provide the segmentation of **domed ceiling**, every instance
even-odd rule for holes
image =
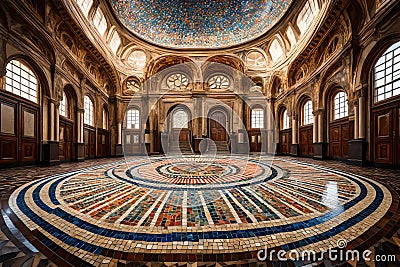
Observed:
[[[240,44],[260,36],[273,26],[283,15],[292,0],[169,0],[110,0],[114,10],[123,24],[134,33],[147,41],[158,45],[176,48],[222,48]]]

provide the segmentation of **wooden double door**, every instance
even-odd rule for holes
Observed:
[[[335,159],[348,159],[348,141],[354,139],[354,121],[349,122],[348,117],[342,119],[336,120],[330,123],[329,128],[329,157]]]
[[[221,111],[217,111],[213,113],[212,113],[209,119],[209,135],[212,140],[217,141],[227,141],[227,133],[225,128],[227,123],[227,118],[225,113]]]
[[[300,156],[308,157],[312,157],[314,155],[313,136],[313,126],[311,125],[307,125],[309,126],[304,126],[300,127],[300,140],[299,144],[300,152]]]
[[[292,138],[292,129],[286,129],[280,131],[280,153],[283,154],[290,154],[290,149]]]
[[[31,102],[11,96],[0,93],[0,166],[7,166],[28,165],[38,163],[39,131],[38,127],[39,123],[39,106]]]
[[[400,167],[400,105],[396,105],[388,108],[378,109],[373,111],[373,127],[374,131],[373,136],[373,148],[374,162],[378,164],[388,165]]]

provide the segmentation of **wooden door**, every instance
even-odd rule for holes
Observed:
[[[73,142],[74,138],[73,129],[73,122],[62,119],[60,119],[59,130],[59,155],[60,161],[71,161],[73,158]]]
[[[337,120],[330,123],[329,132],[329,157],[336,159],[344,159],[348,158],[348,142],[352,134],[350,124],[347,117],[342,119]]]
[[[85,158],[94,158],[96,155],[96,133],[94,128],[89,126],[86,126],[85,124],[84,130],[84,134],[85,152]]]
[[[103,129],[99,129],[98,131],[97,142],[97,146],[98,148],[97,153],[97,157],[105,157],[109,156],[109,133],[108,131]]]
[[[280,132],[280,153],[283,154],[290,154],[290,147],[292,139],[292,130],[290,129],[286,129],[281,131]]]
[[[39,110],[38,106],[27,101],[9,96],[0,95],[0,165],[8,166],[17,165],[26,165],[38,163],[38,148],[39,132],[38,130]]]
[[[373,118],[374,116],[374,162],[377,163],[392,165],[395,164],[396,159],[394,154],[398,154],[396,150],[397,143],[396,140],[396,135],[398,136],[397,122],[398,110],[391,108],[389,109],[385,109],[374,113]]]
[[[134,129],[126,129],[124,132],[124,144],[123,142],[124,148],[124,153],[127,155],[132,155],[141,153],[141,145],[140,147],[141,139],[141,134],[140,130]]]
[[[226,115],[222,112],[219,111],[212,114],[210,119],[209,120],[209,126],[210,136],[212,140],[217,141],[227,141],[227,134],[224,126],[226,125]]]
[[[249,133],[250,146],[251,152],[261,152],[262,140],[262,138],[261,133],[259,129],[255,130],[250,130]]]
[[[312,125],[308,126],[304,126],[300,127],[300,145],[299,143],[300,149],[300,155],[302,156],[309,157],[313,156],[313,132]]]

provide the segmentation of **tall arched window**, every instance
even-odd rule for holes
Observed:
[[[127,112],[127,129],[140,129],[140,114],[138,109],[129,109]]]
[[[309,100],[304,104],[303,109],[303,125],[306,125],[313,124],[314,120],[313,119],[313,115],[312,102],[313,101]]]
[[[89,13],[90,9],[93,4],[93,0],[77,0],[77,3],[81,10],[83,14],[87,17]]]
[[[257,128],[261,129],[264,128],[264,110],[259,108],[255,108],[257,109],[252,109],[251,114],[251,128]]]
[[[91,99],[87,96],[85,96],[84,99],[84,123],[88,125],[93,126],[94,118],[94,112],[93,103]]]
[[[101,9],[99,8],[98,8],[93,18],[93,24],[96,28],[97,29],[101,36],[103,36],[106,31],[108,26],[107,23],[106,19]]]
[[[10,92],[33,102],[38,103],[38,82],[36,76],[29,66],[22,62],[18,60],[12,60],[7,64],[6,69],[7,69],[6,76],[6,91]]]
[[[343,118],[348,116],[348,102],[347,95],[345,92],[341,91],[337,93],[334,98],[334,106],[333,104],[334,110],[334,117],[335,121],[337,119]]]
[[[283,56],[283,51],[282,47],[277,39],[274,39],[270,46],[269,52],[271,56],[272,60],[273,61],[275,62],[276,61]]]
[[[109,42],[110,47],[114,54],[116,54],[119,47],[121,43],[121,40],[117,31],[114,31],[114,32],[111,38],[110,43]]]
[[[66,95],[64,91],[63,93],[63,97],[61,102],[60,103],[60,115],[66,117],[70,116],[69,115],[68,106],[68,100]]]
[[[319,9],[318,4],[316,0],[308,0],[303,8],[299,14],[299,15],[297,19],[297,24],[300,30],[302,36],[303,33],[304,34],[309,27],[316,16]]]
[[[397,43],[391,46],[379,59],[375,65],[374,70],[374,86],[375,102],[378,102],[394,96],[400,95],[400,42]]]
[[[188,123],[189,119],[188,118],[188,113],[184,110],[180,109],[176,111],[175,111],[173,115],[173,119],[172,128],[179,129],[184,128],[188,128]]]
[[[286,108],[282,114],[282,130],[289,129],[290,127],[290,119],[287,113],[287,112]]]
[[[104,106],[103,111],[102,117],[103,119],[103,129],[108,130],[108,119],[109,121],[108,115],[108,111]]]

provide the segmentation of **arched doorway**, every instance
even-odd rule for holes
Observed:
[[[6,70],[5,91],[0,91],[0,165],[4,166],[27,165],[37,163],[39,159],[39,142],[41,134],[40,127],[40,105],[42,102],[42,94],[41,80],[30,64],[22,59],[13,59],[7,63]]]
[[[168,141],[167,145],[169,153],[174,153],[191,154],[193,150],[192,149],[192,140],[193,138],[191,128],[191,112],[187,107],[182,105],[178,105],[171,108],[168,113],[168,122],[167,120],[169,134],[168,135]]]
[[[209,136],[212,140],[217,142],[222,141],[228,141],[228,138],[226,130],[227,128],[227,117],[226,112],[225,112],[221,110],[216,110],[212,112],[211,111],[209,118],[208,117],[209,132]]]
[[[189,129],[190,119],[189,113],[186,109],[178,107],[172,111],[171,124],[170,122],[171,128],[172,140],[175,141],[188,142],[189,140]]]
[[[63,93],[63,97],[60,103],[59,114],[59,157],[60,161],[71,161],[74,157],[74,151],[73,146],[76,141],[76,137],[75,130],[76,132],[75,119],[76,115],[74,109],[72,108],[76,106],[76,96],[72,87],[69,85],[64,88]]]

